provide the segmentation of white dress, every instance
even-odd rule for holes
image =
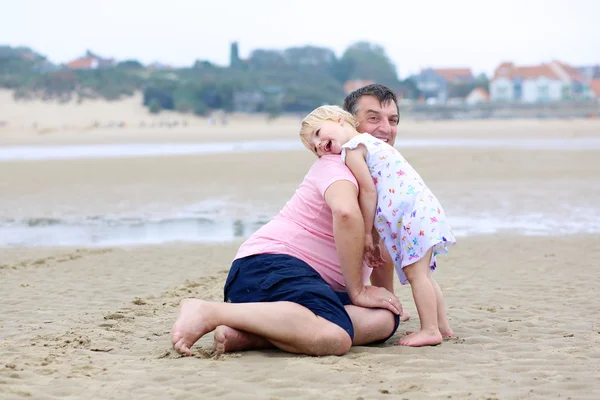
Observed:
[[[448,247],[454,245],[456,241],[443,209],[438,200],[425,184],[421,177],[395,148],[367,133],[363,133],[356,136],[342,146],[341,158],[345,164],[346,149],[354,149],[360,144],[365,145],[367,152],[366,162],[377,189],[378,201],[374,224],[392,258],[396,270],[402,284],[407,284],[407,279],[402,269],[406,266],[414,263],[422,258],[433,247],[433,254],[430,264],[432,271],[436,266],[436,255],[448,252]]]

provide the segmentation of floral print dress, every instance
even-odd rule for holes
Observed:
[[[366,162],[377,189],[378,201],[374,224],[392,258],[396,270],[402,284],[408,283],[402,268],[421,259],[433,247],[432,258],[430,262],[431,271],[436,268],[436,256],[447,252],[449,247],[455,244],[456,240],[447,221],[445,213],[440,203],[424,182],[420,176],[395,148],[367,133],[363,133],[356,136],[342,146],[341,158],[345,162],[346,149],[354,149],[361,144],[365,146],[367,151]]]

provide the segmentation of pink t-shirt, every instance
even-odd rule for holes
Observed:
[[[292,256],[302,260],[315,269],[335,291],[345,291],[345,284],[341,269],[333,235],[333,222],[332,213],[324,198],[325,191],[333,183],[340,180],[348,180],[358,187],[355,178],[348,168],[343,164],[339,155],[332,155],[319,158],[312,166],[292,197],[286,204],[279,214],[258,230],[247,240],[243,243],[236,255],[235,259],[257,254],[283,254]],[[363,264],[363,282],[367,281],[372,270]]]

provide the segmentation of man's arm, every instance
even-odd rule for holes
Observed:
[[[357,200],[358,190],[354,184],[347,180],[340,180],[331,184],[325,192],[324,197],[326,202],[332,211],[333,219],[333,232],[338,255],[343,275],[348,293],[351,299],[357,296],[361,291],[363,287],[362,276],[362,268],[364,236],[364,223]]]
[[[324,197],[333,214],[333,232],[341,268],[349,297],[354,305],[369,308],[385,308],[398,315],[402,314],[402,307],[396,296],[391,292],[382,287],[365,286],[362,280],[363,245],[365,236],[364,223],[357,200],[357,188],[352,182],[345,180],[340,180],[331,184],[325,192]]]

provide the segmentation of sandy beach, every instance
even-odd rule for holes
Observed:
[[[227,117],[224,125],[222,114],[216,113],[209,118],[164,111],[157,115],[152,115],[143,107],[141,94],[119,101],[112,102],[88,100],[80,104],[73,100],[69,103],[34,101],[13,101],[11,92],[0,89],[0,146],[34,145],[39,146],[86,144],[144,143],[179,143],[219,141],[297,139],[301,115],[281,117],[269,122],[265,115],[234,114]],[[565,139],[597,137],[600,130],[600,119],[572,120],[542,120],[519,119],[513,120],[418,121],[402,120],[400,139],[490,139],[532,139],[542,137],[548,139]]]
[[[171,349],[169,333],[181,300],[192,296],[222,302],[222,287],[231,261],[242,238],[213,244],[174,242],[153,245],[93,247],[43,247],[13,246],[0,248],[0,395],[1,399],[120,398],[331,399],[596,399],[600,398],[600,298],[594,294],[599,280],[600,234],[585,230],[600,216],[600,150],[527,150],[455,148],[411,148],[403,152],[443,203],[449,218],[497,218],[498,222],[515,221],[485,234],[464,230],[451,254],[441,257],[436,277],[445,294],[450,322],[457,336],[433,348],[408,348],[392,346],[405,331],[418,328],[418,318],[409,287],[396,284],[396,293],[413,316],[386,345],[355,347],[346,356],[313,358],[272,351],[254,351],[222,355],[212,353],[212,335],[204,336],[193,349],[193,357],[181,358]],[[0,221],[42,218],[73,219],[109,215],[124,217],[168,214],[201,204],[236,218],[268,219],[282,207],[315,159],[307,150],[285,152],[133,158],[20,161],[0,162]],[[0,127],[0,146],[232,140],[255,139],[296,138],[297,127],[291,119],[272,123],[232,121],[226,126],[207,126],[200,119],[187,127],[147,130],[136,128],[45,133]],[[424,138],[557,139],[600,136],[600,121],[513,121],[401,122],[398,137]],[[541,226],[546,218],[556,220],[537,233],[526,232],[517,222],[530,219]],[[15,121],[31,124],[13,112]],[[93,117],[77,122],[84,126]]]

